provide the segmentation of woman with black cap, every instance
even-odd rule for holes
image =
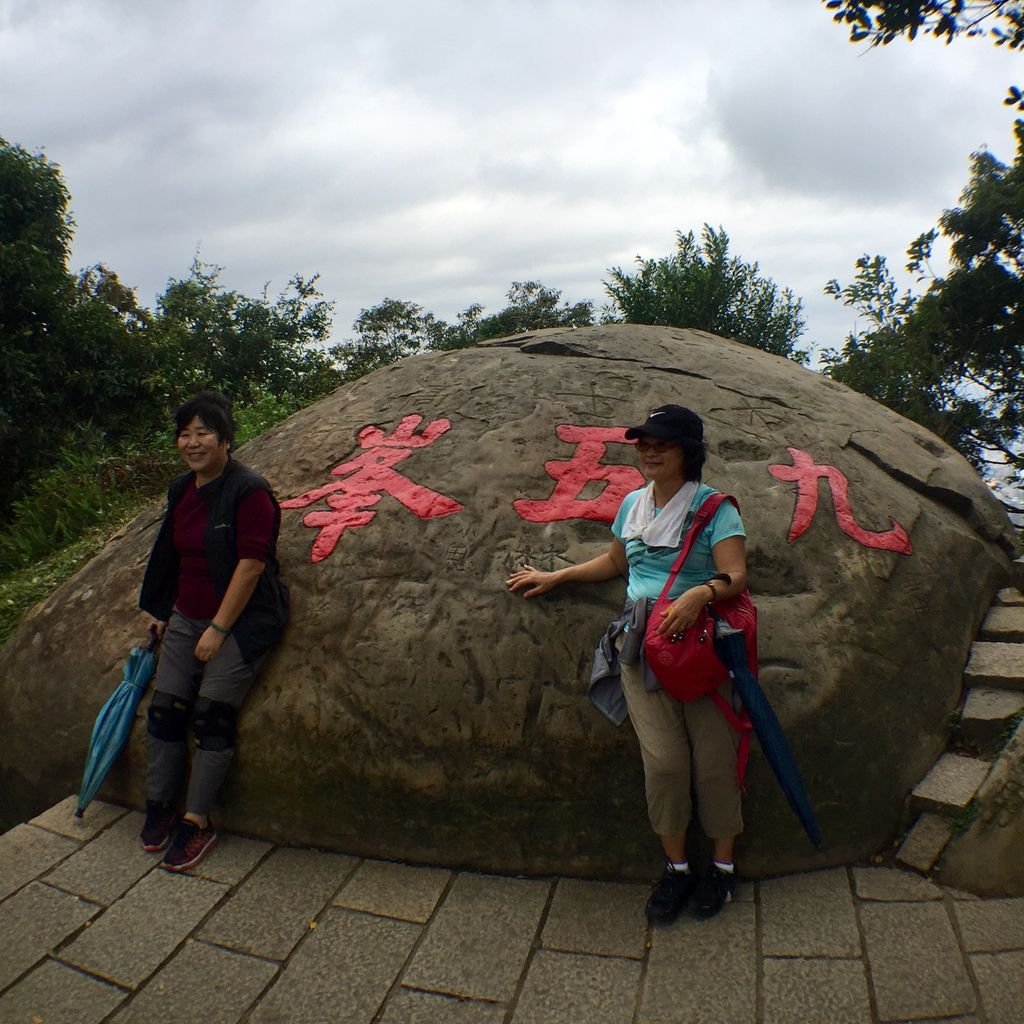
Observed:
[[[617,655],[622,694],[641,746],[649,817],[660,840],[668,865],[647,902],[647,917],[654,923],[673,921],[691,898],[696,916],[710,919],[731,899],[735,884],[733,844],[742,827],[740,783],[737,772],[737,736],[710,695],[682,703],[665,693],[643,663],[643,640],[646,613],[663,589],[695,513],[714,490],[700,482],[705,455],[702,420],[693,411],[677,405],[666,405],[652,410],[644,423],[626,430],[626,438],[636,441],[640,468],[649,483],[625,497],[612,526],[613,538],[606,553],[583,563],[546,573],[527,564],[508,578],[508,587],[530,599],[567,582],[594,582],[627,576],[627,601],[623,616],[608,629]],[[677,635],[693,625],[705,604],[738,595],[746,586],[745,530],[733,504],[724,501],[696,541],[670,593],[672,599],[656,632]],[[686,860],[686,833],[691,817],[691,785],[702,827],[714,844],[714,862],[698,881]]]

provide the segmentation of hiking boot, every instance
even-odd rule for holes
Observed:
[[[646,904],[646,914],[649,921],[655,924],[669,924],[677,918],[693,892],[696,883],[693,875],[690,871],[680,872],[675,871],[669,866],[660,880],[654,888]]]
[[[732,898],[736,882],[736,874],[722,871],[713,863],[708,873],[697,883],[694,895],[694,913],[697,918],[705,920],[716,916]]]
[[[183,818],[178,824],[174,839],[161,864],[164,869],[176,872],[184,871],[198,864],[215,847],[218,837],[211,821],[205,829]]]
[[[168,845],[172,831],[177,820],[177,813],[173,805],[158,801],[147,800],[146,809],[146,819],[140,834],[140,839],[144,849],[148,852],[160,852]]]

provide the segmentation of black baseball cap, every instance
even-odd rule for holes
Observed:
[[[648,436],[668,441],[679,440],[688,438],[699,442],[703,442],[703,423],[699,416],[690,409],[669,403],[651,410],[645,423],[628,428],[624,434],[627,439],[634,440],[642,436]]]

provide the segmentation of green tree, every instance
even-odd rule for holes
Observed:
[[[796,342],[803,332],[802,302],[788,289],[780,289],[771,279],[761,276],[757,262],[749,264],[729,254],[729,238],[722,227],[716,231],[705,223],[700,244],[691,233],[677,232],[677,248],[675,254],[658,259],[635,258],[639,271],[629,275],[620,268],[611,268],[605,287],[614,304],[608,320],[634,323],[668,325],[699,329],[726,336],[749,345],[803,362],[808,353],[796,350]]]
[[[930,281],[923,295],[898,294],[882,257],[861,258],[854,283],[844,287],[832,280],[825,290],[866,318],[867,330],[851,334],[840,351],[825,354],[826,373],[928,426],[956,446],[979,467],[991,462],[1024,470],[1024,122],[1016,122],[1017,154],[1014,164],[1007,166],[986,151],[972,155],[969,181],[958,207],[945,211],[939,220],[939,230],[925,233],[909,247],[907,269]],[[950,270],[943,278],[930,273],[929,259],[939,234],[950,242]]]
[[[57,163],[0,139],[0,365],[0,518],[23,487],[27,474],[55,461],[64,433],[87,422],[122,430],[133,416],[145,415],[144,346],[139,335],[147,320],[132,295],[107,268],[96,266],[75,277],[66,267],[74,225],[68,210],[69,194]]]
[[[1024,5],[1016,0],[859,0],[821,0],[833,14],[833,20],[848,27],[851,42],[869,42],[871,46],[885,46],[901,38],[913,41],[919,35],[931,36],[949,43],[959,37],[988,37],[997,45],[1016,50],[1024,50]],[[1011,87],[1004,103],[1024,109],[1024,94],[1020,88]]]
[[[593,301],[586,300],[571,304],[561,301],[561,291],[547,287],[536,281],[513,282],[506,295],[509,304],[497,313],[478,320],[472,333],[473,343],[493,338],[504,337],[547,328],[591,326],[594,322]]]
[[[188,277],[178,280],[172,279],[157,304],[151,327],[152,340],[172,403],[200,388],[216,388],[240,403],[249,403],[269,394],[304,404],[321,396],[342,382],[342,374],[333,355],[325,347],[330,331],[333,303],[324,300],[317,287],[318,275],[306,279],[297,274],[289,281],[287,289],[272,302],[266,293],[257,299],[226,288],[219,282],[223,268],[195,259]]]

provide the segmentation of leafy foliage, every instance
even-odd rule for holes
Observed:
[[[941,234],[950,241],[951,270],[944,278],[932,275],[924,295],[898,294],[882,257],[861,257],[853,284],[842,287],[832,280],[825,291],[856,309],[867,320],[867,330],[850,335],[841,351],[825,354],[826,373],[924,424],[960,449],[977,466],[992,462],[1024,470],[1024,127],[1024,122],[1016,123],[1017,155],[1013,166],[1005,166],[987,151],[973,154],[969,182],[958,207],[944,212],[939,221]],[[927,276],[929,257],[940,232],[931,231],[919,237],[908,249],[908,270]]]
[[[801,301],[788,289],[780,289],[771,279],[761,276],[757,262],[749,264],[729,254],[729,239],[724,229],[705,224],[699,245],[693,233],[678,232],[676,253],[660,259],[635,258],[639,271],[629,275],[620,268],[610,268],[611,280],[604,285],[615,306],[609,319],[644,324],[656,324],[695,328],[730,337],[747,345],[804,362],[808,353],[796,350],[796,342],[804,330]]]
[[[246,403],[266,394],[286,396],[309,402],[340,384],[342,376],[332,357],[323,347],[329,336],[333,304],[324,300],[317,287],[317,275],[307,280],[297,274],[289,282],[288,289],[271,302],[266,294],[256,299],[224,288],[219,282],[223,268],[195,259],[189,277],[170,281],[159,302],[151,327],[164,379],[171,389],[172,405],[204,387],[220,390],[236,401]]]
[[[980,0],[974,3],[967,0],[823,0],[836,22],[848,26],[852,42],[868,41],[871,46],[885,46],[899,38],[914,39],[919,35],[929,35],[950,44],[958,36],[973,37],[989,36],[996,45],[1015,50],[1024,50],[1024,6],[1017,0]],[[1005,103],[1024,110],[1024,93],[1019,87],[1010,87]]]
[[[0,139],[0,408],[0,523],[11,517],[13,502],[31,491],[34,480],[62,462],[61,445],[84,429],[115,445],[163,432],[170,409],[197,389],[214,387],[234,398],[240,410],[252,405],[290,411],[323,395],[343,381],[340,367],[325,346],[330,330],[332,306],[318,291],[316,278],[295,276],[277,299],[247,297],[220,285],[221,268],[194,260],[188,277],[170,281],[154,312],[138,305],[135,292],[102,264],[72,275],[66,265],[73,232],[68,193],[58,164]]]
[[[535,281],[513,282],[507,294],[509,304],[497,313],[484,317],[481,304],[473,304],[459,314],[454,324],[447,322],[413,302],[387,298],[374,307],[362,310],[352,325],[358,337],[331,350],[343,366],[345,379],[352,380],[407,356],[426,350],[451,350],[469,347],[487,339],[508,336],[549,327],[586,326],[594,323],[593,303],[588,300],[572,304],[560,303],[561,292]]]

